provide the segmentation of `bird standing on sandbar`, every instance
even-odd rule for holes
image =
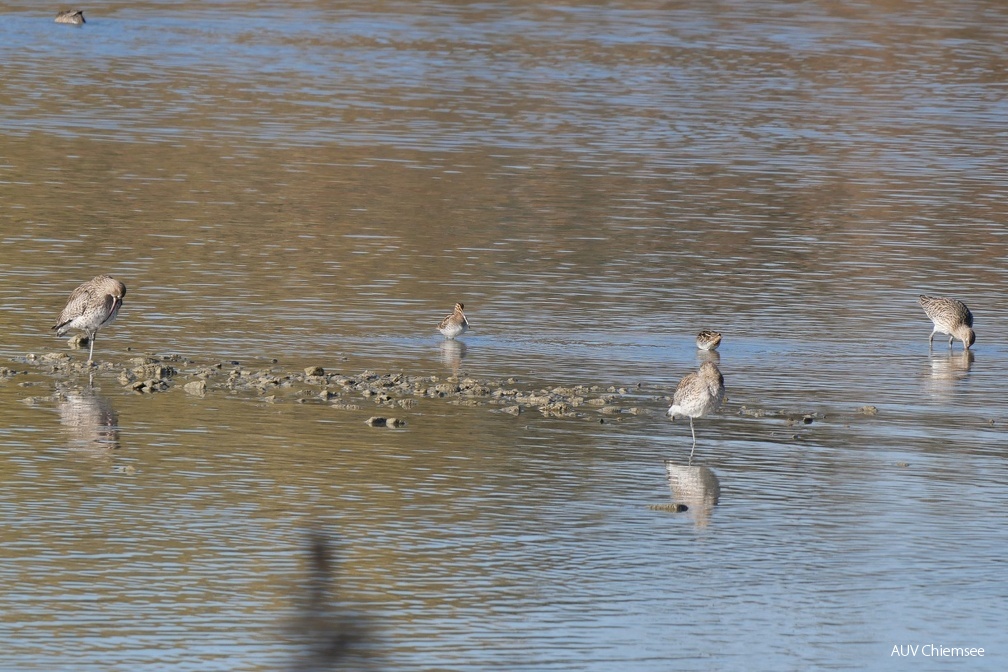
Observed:
[[[453,339],[469,330],[470,326],[463,312],[464,303],[456,303],[452,314],[445,317],[438,326],[438,330],[448,339]]]
[[[674,420],[676,415],[685,415],[689,417],[693,443],[690,455],[691,460],[696,443],[693,419],[701,417],[717,410],[723,401],[725,393],[723,376],[717,366],[712,362],[708,361],[701,364],[698,371],[687,375],[681,380],[674,391],[672,404],[666,413]]]
[[[936,333],[949,335],[949,347],[951,348],[955,339],[959,339],[963,342],[964,350],[968,350],[975,341],[975,334],[972,328],[973,324],[973,315],[964,303],[955,299],[943,297],[933,297],[925,295],[919,295],[919,302],[927,315],[935,325],[929,339],[929,344],[933,344],[933,338]]]
[[[90,346],[88,362],[92,361],[95,338],[98,331],[116,318],[127,290],[123,283],[107,275],[100,275],[78,286],[71,294],[65,307],[52,328],[58,336],[62,336],[72,329],[80,330],[87,335]]]
[[[707,330],[703,330],[697,334],[696,343],[697,348],[707,351],[711,351],[716,350],[722,339],[722,335],[718,332]]]
[[[79,25],[86,23],[82,10],[63,10],[58,13],[55,20],[56,23]]]

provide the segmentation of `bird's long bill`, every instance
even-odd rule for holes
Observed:
[[[118,312],[122,305],[122,299],[111,295],[107,295],[106,300],[107,302],[111,298],[112,304],[109,308],[109,312],[108,317],[101,323],[101,327],[107,325],[117,317]]]

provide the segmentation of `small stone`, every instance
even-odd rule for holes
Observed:
[[[323,367],[319,366],[312,366],[304,368],[305,376],[320,377],[325,375]]]
[[[382,427],[386,426],[387,422],[387,418],[383,417],[375,416],[371,416],[366,422],[366,424],[372,427]]]
[[[86,334],[74,334],[68,341],[68,346],[72,349],[81,349],[89,346],[89,340]]]
[[[502,412],[516,416],[520,415],[522,411],[521,406],[517,405],[513,405],[511,406],[507,406],[501,409]]]
[[[688,505],[681,503],[669,503],[665,504],[648,505],[649,510],[668,512],[677,513],[682,513],[688,511]]]
[[[145,382],[145,386],[142,391],[149,393],[159,392],[168,389],[168,385],[164,380],[158,379],[149,379]]]
[[[406,420],[399,418],[388,418],[386,421],[386,426],[394,428],[402,427],[406,425]]]
[[[458,384],[448,383],[440,383],[435,385],[434,389],[438,396],[445,396],[459,393],[461,388]]]
[[[195,396],[204,396],[208,387],[204,380],[197,380],[188,383],[183,386],[183,390],[188,394]]]
[[[859,408],[858,410],[861,414],[873,416],[878,414],[878,410],[877,407],[870,405],[866,405]]]

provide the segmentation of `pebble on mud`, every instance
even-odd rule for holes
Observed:
[[[188,394],[195,396],[204,396],[208,387],[204,380],[198,380],[187,383],[183,386],[183,390]]]
[[[67,343],[70,349],[76,350],[85,348],[89,346],[89,340],[88,335],[81,333],[72,336],[68,339]]]
[[[878,415],[878,410],[876,406],[870,405],[866,405],[859,408],[858,412],[864,415]]]
[[[304,371],[306,376],[315,377],[321,377],[325,375],[324,367],[318,366],[305,367]]]
[[[153,393],[163,391],[168,389],[168,384],[163,380],[148,379],[144,381],[137,381],[128,386],[134,391],[140,393]]]
[[[387,425],[388,419],[384,417],[372,416],[366,420],[366,424],[372,427],[383,427]]]

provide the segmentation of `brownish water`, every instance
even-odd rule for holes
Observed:
[[[307,530],[320,527],[337,538],[340,585],[350,605],[366,614],[381,668],[579,670],[890,668],[893,645],[927,643],[988,649],[969,669],[1004,669],[1006,507],[1006,281],[1008,186],[1005,168],[1007,10],[999,3],[870,3],[368,3],[113,3],[89,9],[81,29],[56,24],[34,3],[8,3],[0,52],[0,366],[27,372],[0,382],[1,668],[27,670],[283,669],[295,650],[284,634],[308,568]],[[421,399],[400,430],[367,428],[368,400],[360,412],[217,393],[134,395],[103,370],[93,382],[42,375],[22,358],[66,347],[48,331],[73,286],[103,271],[123,280],[129,289],[119,320],[98,336],[95,358],[121,367],[140,352],[283,367],[505,378],[550,386],[576,383],[623,386],[645,413],[615,422],[508,414]],[[670,513],[664,459],[683,463],[690,448],[688,424],[662,418],[666,393],[700,361],[692,340],[701,328],[718,329],[729,402],[721,416],[697,421],[697,460],[718,479],[721,497],[710,512]],[[972,357],[926,345],[930,326],[915,300],[919,293],[957,296],[974,309],[978,338]],[[434,325],[462,300],[473,328],[458,349],[443,344]],[[740,414],[741,407],[821,414],[810,426]]]

